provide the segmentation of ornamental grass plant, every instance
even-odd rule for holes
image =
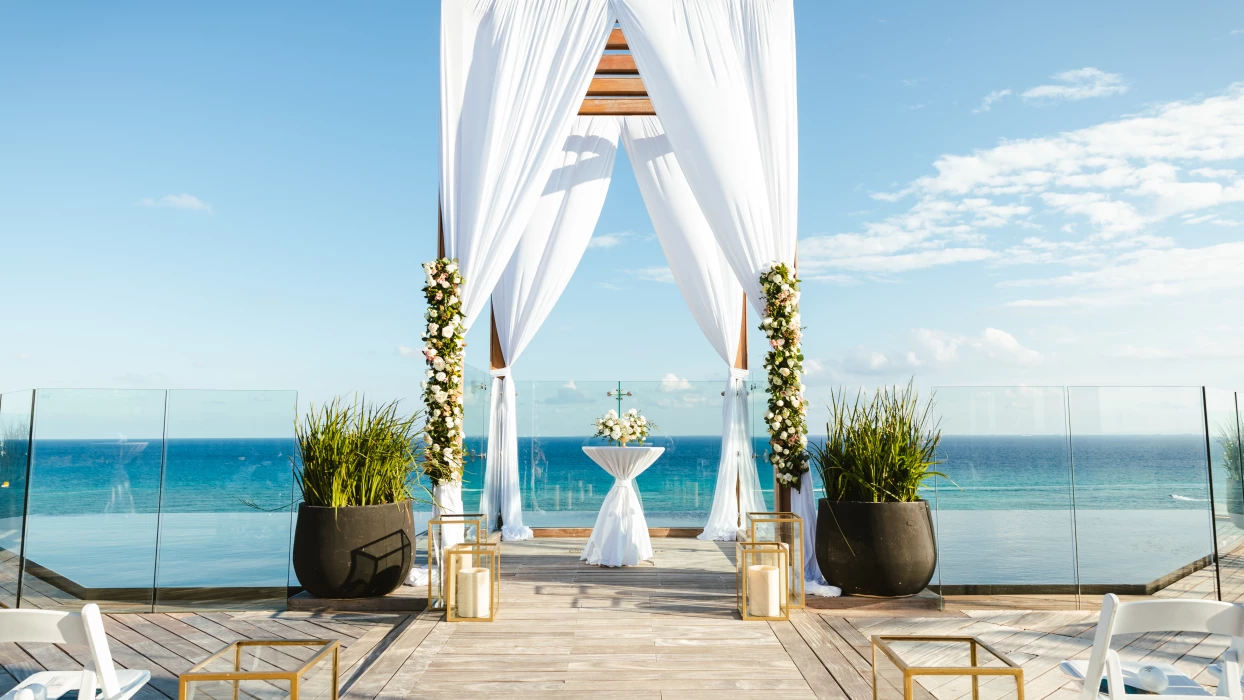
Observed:
[[[397,400],[381,405],[358,400],[349,406],[337,397],[318,407],[312,406],[302,422],[296,426],[296,439],[302,463],[295,468],[295,477],[305,503],[313,506],[334,507],[391,504],[413,499],[411,482],[417,479],[422,457],[419,430],[421,411],[405,417],[400,414]]]
[[[941,437],[940,428],[931,415],[934,402],[932,398],[922,404],[911,382],[905,388],[885,387],[867,397],[861,390],[850,403],[844,390],[831,393],[825,442],[809,444],[810,457],[821,475],[828,499],[832,501],[907,502],[919,500],[919,487],[930,477],[949,478],[941,472],[932,470],[940,461],[936,455]]]

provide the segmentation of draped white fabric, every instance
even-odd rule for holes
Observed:
[[[446,256],[458,259],[464,281],[461,290],[464,331],[468,330],[485,306],[522,235],[553,168],[553,157],[562,148],[612,27],[607,0],[456,0],[441,2],[440,205]],[[457,497],[442,496],[442,502],[452,501],[461,513],[461,483],[448,484]]]
[[[734,363],[743,321],[743,292],[689,186],[659,119],[651,116],[626,116],[623,138],[641,193],[673,276],[697,324],[728,367]],[[740,513],[763,509],[750,436],[746,387],[747,370],[731,370],[724,395],[722,450],[712,508],[701,539],[733,540],[740,525]]]
[[[518,245],[492,295],[492,308],[500,348],[508,366],[513,365],[553,308],[570,279],[590,241],[608,190],[621,126],[617,119],[608,117],[577,117],[535,210]],[[493,370],[492,393],[487,459],[480,511],[491,520],[499,511],[503,522],[501,530],[504,540],[530,539],[532,532],[522,521],[516,417],[516,396],[511,368]]]
[[[659,458],[665,448],[653,447],[583,447],[583,452],[617,480],[603,501],[591,535],[582,552],[581,559],[592,565],[609,566],[631,566],[652,558],[653,552],[647,525],[638,491],[633,480]]]
[[[775,261],[794,264],[797,232],[797,131],[793,0],[611,0],[642,78],[692,190],[737,278],[757,311],[764,310],[758,279],[764,266]]]
[[[797,230],[798,141],[793,0],[611,0],[646,88],[686,178],[732,270],[758,312],[764,312],[759,278],[765,266],[776,261],[795,265]],[[815,531],[816,515],[810,474],[792,494],[792,510],[804,518],[806,539],[810,542]],[[823,581],[812,547],[808,546],[805,571],[812,583]]]
[[[446,256],[458,259],[464,281],[461,292],[464,321],[468,329],[481,312],[523,234],[581,104],[611,28],[607,0],[457,0],[442,2],[441,64],[441,203]]]

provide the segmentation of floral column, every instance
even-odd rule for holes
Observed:
[[[465,341],[459,289],[462,280],[456,259],[441,258],[424,264],[426,278],[423,290],[427,303],[424,355],[427,362],[427,379],[422,384],[427,415],[425,438],[426,447],[424,469],[435,485],[461,480],[463,464],[463,394]]]
[[[769,340],[770,348],[764,364],[768,374],[769,404],[765,417],[770,435],[771,461],[775,468],[775,477],[780,484],[789,487],[798,487],[803,474],[808,472],[806,405],[803,394],[805,387],[801,382],[803,357],[802,351],[799,306],[799,283],[785,263],[776,263],[767,267],[760,279],[765,302],[765,311],[761,326]]]

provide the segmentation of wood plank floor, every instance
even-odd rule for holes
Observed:
[[[401,698],[458,698],[474,693],[489,697],[542,698],[828,698],[834,700],[871,700],[870,636],[877,634],[975,634],[1024,666],[1028,700],[1074,700],[1075,687],[1056,669],[1062,659],[1087,655],[1094,630],[1096,611],[971,609],[967,601],[916,616],[892,610],[847,617],[840,611],[794,611],[789,622],[741,622],[735,616],[733,545],[685,539],[655,539],[656,558],[651,565],[618,569],[591,568],[578,561],[583,539],[544,539],[503,545],[502,609],[494,623],[447,623],[441,613],[395,615],[250,611],[107,615],[106,624],[118,665],[152,670],[153,680],[140,696],[144,700],[176,698],[177,675],[225,644],[240,639],[331,637],[342,642],[340,678],[342,697],[358,700]],[[1159,633],[1131,638],[1121,652],[1125,659],[1173,662],[1212,689],[1215,680],[1204,669],[1226,648],[1227,638]],[[34,644],[0,644],[0,694],[38,669],[77,669],[85,658],[85,649]],[[960,700],[970,692],[958,681],[926,685],[921,697]],[[264,658],[263,663],[281,667],[297,662],[296,651]],[[1187,583],[1189,596],[1205,591],[1200,580]]]

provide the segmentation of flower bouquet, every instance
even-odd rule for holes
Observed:
[[[638,409],[631,409],[620,416],[616,411],[611,409],[608,413],[595,421],[596,432],[592,437],[603,437],[612,445],[626,446],[628,442],[634,442],[639,445],[643,445],[651,430],[657,430],[658,426],[639,413]]]

